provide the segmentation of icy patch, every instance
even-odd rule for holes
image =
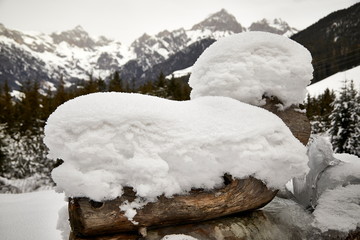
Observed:
[[[355,229],[360,226],[360,185],[348,185],[350,186],[343,187],[341,186],[332,190],[328,190],[320,196],[319,203],[317,207],[314,212],[315,219],[314,226],[317,227],[323,231],[331,230],[335,230],[344,232],[348,232]]]
[[[309,51],[301,45],[286,37],[264,32],[246,32],[244,33],[236,34],[219,40],[206,49],[193,66],[192,73],[188,84],[192,87],[191,98],[192,99],[202,96],[227,96],[250,104],[259,106],[265,104],[262,96],[275,96],[279,98],[286,108],[293,104],[297,104],[302,103],[306,96],[306,86],[310,84],[312,77],[313,68],[311,64],[312,59]]]
[[[222,97],[204,97],[189,101],[178,102],[144,95],[120,93],[97,93],[76,98],[62,105],[49,117],[45,130],[45,143],[49,148],[49,157],[63,159],[64,163],[52,171],[52,176],[58,187],[70,197],[80,197],[85,196],[97,201],[112,199],[122,195],[124,186],[132,187],[139,198],[149,201],[156,201],[157,197],[163,194],[169,197],[173,195],[186,193],[193,188],[211,189],[222,186],[224,173],[228,173],[238,178],[253,176],[264,181],[270,188],[282,188],[291,177],[301,176],[308,170],[307,163],[306,149],[291,133],[281,119],[266,110],[243,103],[233,99]]]

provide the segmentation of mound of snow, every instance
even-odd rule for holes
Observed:
[[[302,103],[306,96],[306,86],[310,84],[312,77],[313,68],[311,63],[312,59],[309,51],[301,45],[286,37],[264,32],[246,32],[244,33],[236,34],[219,40],[206,49],[193,66],[192,73],[188,84],[192,87],[191,98],[192,99],[202,96],[224,96],[234,98],[246,103],[259,106],[264,104],[263,96],[277,96],[283,103],[286,108],[291,105]]]
[[[45,142],[49,149],[49,157],[63,159],[64,163],[52,171],[52,176],[58,187],[65,192],[67,196],[86,196],[97,201],[111,199],[122,195],[124,186],[133,187],[138,196],[150,201],[162,194],[168,196],[185,193],[193,188],[211,189],[222,186],[224,172],[239,178],[253,176],[264,181],[269,187],[280,188],[291,178],[302,175],[307,169],[306,149],[291,133],[284,123],[275,115],[265,110],[226,97],[203,97],[190,101],[178,102],[144,95],[120,93],[97,93],[76,98],[62,105],[49,117],[45,130]]]

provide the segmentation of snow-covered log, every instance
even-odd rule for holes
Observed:
[[[136,198],[135,194],[131,188],[125,188],[124,194],[120,197],[110,201],[100,202],[91,201],[87,198],[74,198],[69,201],[69,211],[71,227],[75,236],[85,236],[106,235],[123,232],[136,231],[145,227],[146,228],[160,227],[179,224],[203,221],[245,211],[256,209],[262,207],[272,200],[275,196],[277,191],[269,190],[262,181],[251,177],[243,180],[231,180],[222,188],[210,191],[198,190],[192,190],[188,195],[176,195],[171,198],[160,196],[156,202],[149,203],[142,208],[137,210],[137,215],[132,219],[138,223],[136,225],[126,217],[123,212],[119,211],[119,206],[126,201],[132,202]]]

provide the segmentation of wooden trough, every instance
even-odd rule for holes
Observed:
[[[87,198],[73,198],[69,199],[69,218],[72,231],[70,235],[70,240],[85,239],[132,239],[128,233],[133,232],[139,232],[146,236],[146,228],[156,228],[187,223],[191,223],[213,219],[232,214],[261,208],[271,201],[275,196],[277,191],[272,189],[268,189],[264,183],[256,178],[250,177],[246,179],[232,179],[232,176],[224,175],[224,187],[210,191],[206,191],[199,189],[194,189],[186,195],[176,195],[171,198],[160,196],[156,202],[150,203],[138,210],[134,218],[138,224],[136,225],[129,221],[119,207],[126,201],[132,202],[135,198],[135,192],[130,188],[124,188],[124,194],[120,197],[110,201],[100,202],[94,202]],[[275,98],[267,99],[267,103],[262,107],[277,115],[284,121],[296,138],[305,145],[307,144],[311,130],[310,123],[305,114],[297,110],[296,107],[291,107],[283,111],[279,111],[277,106],[280,102]],[[124,238],[111,238],[110,236],[114,234],[121,234],[124,233]]]

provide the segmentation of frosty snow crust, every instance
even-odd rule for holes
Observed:
[[[192,188],[201,188],[210,189],[222,186],[224,172],[239,178],[253,176],[264,181],[271,188],[281,188],[290,178],[302,175],[307,169],[306,149],[291,133],[284,123],[275,115],[265,110],[226,97],[202,97],[191,101],[177,102],[139,94],[113,93],[97,93],[76,98],[63,104],[49,117],[45,130],[45,142],[49,149],[50,158],[62,158],[65,162],[51,173],[59,189],[64,191],[67,196],[79,197],[85,196],[97,201],[108,200],[122,195],[124,186],[133,187],[137,195],[149,201],[153,201],[161,194],[168,196],[185,193]]]
[[[246,103],[258,106],[265,104],[263,100],[263,95],[270,96],[276,96],[281,100],[285,107],[302,103],[306,96],[306,86],[310,84],[312,77],[313,68],[311,63],[312,59],[310,52],[301,45],[286,37],[264,32],[249,32],[232,35],[219,40],[206,49],[194,64],[188,85],[192,86],[191,99],[203,96],[224,96],[234,98]]]

